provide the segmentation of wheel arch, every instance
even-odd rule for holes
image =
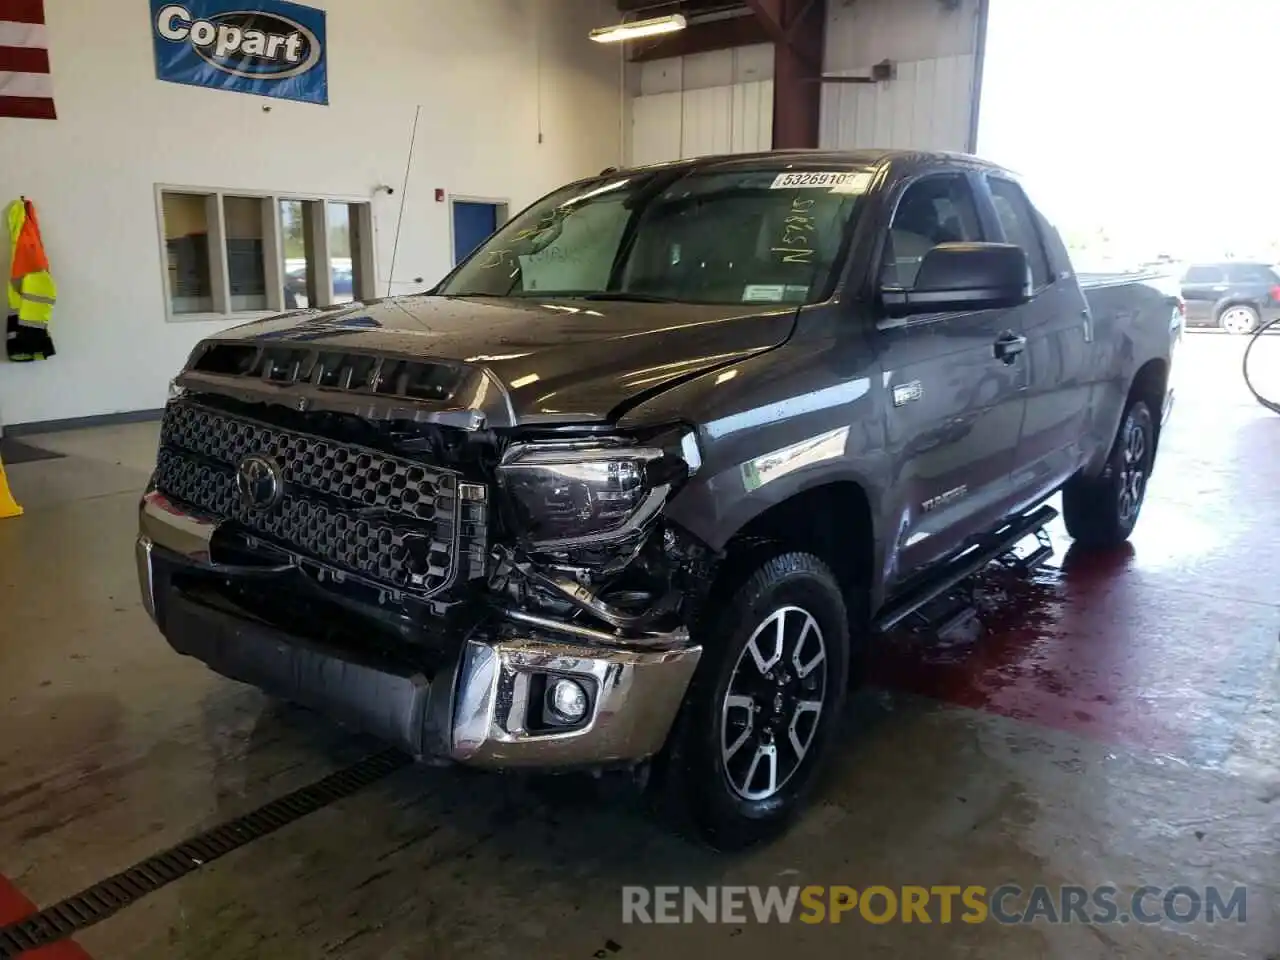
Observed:
[[[1167,392],[1170,368],[1169,361],[1163,358],[1153,358],[1144,363],[1135,374],[1128,393],[1124,407],[1125,412],[1136,401],[1141,400],[1147,405],[1152,417],[1154,438],[1152,466],[1154,470],[1154,457],[1158,451],[1162,430],[1162,413]],[[1124,410],[1120,417],[1124,418]]]
[[[1213,315],[1214,323],[1220,324],[1222,314],[1233,307],[1246,307],[1253,311],[1261,321],[1263,312],[1261,304],[1256,299],[1238,296],[1225,298],[1216,304]]]
[[[724,544],[725,559],[716,592],[731,591],[740,578],[749,574],[765,555],[782,550],[806,552],[818,557],[832,570],[840,584],[850,612],[866,610],[868,597],[876,591],[879,549],[872,499],[866,486],[855,478],[830,479],[797,489],[790,496],[767,505],[746,519]]]

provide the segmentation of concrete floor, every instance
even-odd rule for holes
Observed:
[[[877,655],[873,685],[852,703],[846,744],[818,801],[794,832],[767,849],[727,859],[691,847],[657,830],[629,803],[603,799],[577,779],[546,785],[451,770],[408,769],[218,861],[78,936],[83,951],[101,958],[702,957],[724,949],[746,958],[791,955],[966,958],[1221,957],[1274,960],[1280,952],[1280,538],[1280,419],[1253,404],[1238,381],[1239,340],[1196,334],[1181,359],[1179,404],[1133,547],[1105,560],[1063,552],[1032,580],[989,581],[987,629],[976,642],[940,647],[903,635]],[[377,747],[174,656],[149,623],[138,602],[131,551],[135,504],[154,451],[155,427],[143,425],[27,438],[67,457],[11,467],[9,481],[28,513],[0,527],[0,923],[21,893],[45,906],[178,841],[339,768]],[[869,924],[852,915],[839,925],[623,925],[620,888],[623,884],[1021,885],[1248,886],[1247,922],[1210,925]]]

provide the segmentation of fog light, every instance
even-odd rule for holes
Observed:
[[[589,700],[586,690],[577,681],[566,679],[558,679],[552,683],[547,695],[548,708],[554,718],[565,723],[577,723],[585,717],[588,708]]]

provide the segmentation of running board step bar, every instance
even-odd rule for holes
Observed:
[[[1059,512],[1050,506],[1044,506],[1030,513],[1011,521],[961,554],[942,570],[909,587],[902,597],[888,605],[872,623],[873,630],[880,633],[890,630],[921,609],[979,572],[989,564],[1009,554],[1017,543],[1029,535],[1036,534],[1040,542],[1039,548],[1027,560],[1035,559],[1033,566],[1044,561],[1051,552],[1046,539],[1039,536],[1043,528],[1057,518]]]
[[[1037,543],[1035,550],[1025,556],[1020,556],[1012,550],[997,558],[997,562],[1009,569],[1024,573],[1030,573],[1050,558],[1054,551],[1052,543],[1047,531],[1042,528],[1034,533]]]

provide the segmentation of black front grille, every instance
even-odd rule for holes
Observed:
[[[227,377],[260,380],[279,385],[309,384],[324,390],[434,402],[451,402],[467,377],[468,369],[448,362],[380,356],[292,344],[264,345],[213,342],[205,345],[191,368],[194,372]],[[317,331],[325,332],[325,328],[317,323]]]
[[[428,595],[444,590],[456,580],[459,554],[469,557],[476,553],[475,537],[485,529],[475,503],[462,504],[459,497],[460,478],[456,472],[362,447],[281,428],[185,401],[170,404],[164,417],[155,483],[162,493],[218,519],[234,521],[246,531],[289,552],[388,585]],[[236,472],[246,457],[267,457],[279,467],[285,488],[278,502],[266,508],[253,507],[240,498]]]

